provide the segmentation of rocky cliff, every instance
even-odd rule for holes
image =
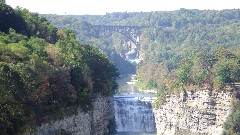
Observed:
[[[79,109],[78,113],[76,115],[70,116],[58,121],[54,121],[50,123],[44,124],[37,128],[37,133],[33,133],[33,134],[42,135],[52,135],[61,134],[82,135],[101,135],[114,134],[110,132],[110,128],[114,128],[113,125],[114,116],[113,97],[108,97],[98,96],[95,100],[93,104],[94,109],[93,110],[88,112],[89,113],[85,113]]]
[[[196,92],[192,91],[185,94],[175,95],[167,95],[165,101],[160,105],[158,109],[154,109],[156,125],[158,135],[182,135],[180,134],[188,135],[186,134],[192,135],[192,134],[196,135],[200,134],[215,135],[219,135],[222,133],[224,121],[230,113],[232,93],[228,92],[213,92],[206,90],[202,91],[198,91]]]

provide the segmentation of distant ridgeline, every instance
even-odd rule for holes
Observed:
[[[103,26],[107,27],[111,26],[122,27],[127,26],[140,27],[140,35],[138,52],[141,58],[145,59],[139,66],[138,71],[139,75],[138,76],[143,82],[151,87],[151,83],[157,81],[156,77],[164,72],[164,75],[177,68],[183,58],[184,57],[189,55],[194,50],[199,50],[211,52],[218,49],[221,46],[231,50],[237,50],[239,43],[239,29],[240,11],[239,9],[225,10],[194,10],[182,9],[174,11],[144,12],[139,12],[109,13],[105,15],[89,15],[77,16],[71,15],[67,16],[48,15],[46,16],[50,22],[54,24],[60,29],[67,27],[73,28],[76,33],[77,38],[84,43],[93,45],[102,50],[103,50],[111,59],[114,53],[119,55],[126,50],[122,45],[125,40],[126,36],[118,32],[107,30],[103,30],[94,26]],[[140,72],[146,69],[145,76]],[[117,64],[122,63],[114,61]],[[162,68],[162,71],[157,70]]]
[[[109,13],[105,15],[61,16],[51,15],[47,15],[48,20],[61,29],[67,27],[71,27],[76,31],[76,35],[79,40],[92,45],[96,46],[105,52],[109,57],[112,54],[120,54],[124,51],[121,45],[124,40],[124,36],[116,32],[108,31],[103,31],[100,29],[96,29],[95,25],[114,26],[136,26],[141,27],[138,52],[143,60],[138,66],[136,79],[140,81],[136,83],[144,89],[156,89],[163,100],[166,94],[171,93],[177,93],[188,90],[206,89],[215,90],[223,89],[238,92],[240,79],[240,9],[218,10],[196,10],[181,9],[174,11],[144,12],[122,13]],[[229,128],[234,132],[239,130],[233,129],[236,125],[232,124]]]
[[[64,29],[60,31],[43,17],[39,17],[37,13],[31,13],[26,9],[17,8],[13,9],[9,6],[1,3],[0,6],[0,98],[0,134],[21,134],[43,123],[59,119],[76,112],[79,106],[83,110],[88,111],[92,109],[92,102],[97,95],[107,96],[113,94],[117,87],[116,80],[118,76],[117,70],[113,64],[109,61],[107,57],[94,47],[86,45],[81,45],[76,39],[75,33],[69,29]]]

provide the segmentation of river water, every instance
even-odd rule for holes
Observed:
[[[154,117],[154,115],[152,111],[152,102],[156,99],[156,95],[154,94],[148,93],[144,93],[140,92],[132,83],[134,83],[131,81],[133,76],[131,75],[125,75],[127,76],[122,76],[118,81],[119,87],[118,92],[114,97],[115,118],[116,124],[117,135],[156,135],[156,127]]]

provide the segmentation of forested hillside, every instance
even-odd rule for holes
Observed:
[[[36,13],[32,13],[25,9],[20,8],[14,9],[6,4],[0,4],[0,98],[0,134],[22,134],[30,129],[32,129],[36,126],[49,121],[58,119],[76,112],[78,107],[81,107],[84,111],[92,110],[91,102],[98,93],[105,96],[113,94],[117,87],[116,80],[118,76],[117,70],[104,54],[93,46],[83,45],[77,40],[74,32],[69,29],[63,29],[60,31],[43,17],[41,17]]]

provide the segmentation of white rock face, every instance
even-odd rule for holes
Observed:
[[[63,130],[68,133],[71,133],[71,135],[107,135],[109,132],[108,128],[109,122],[109,120],[114,120],[114,114],[113,97],[106,97],[98,96],[94,102],[93,104],[94,108],[93,111],[91,111],[87,113],[85,113],[79,110],[77,115],[71,116],[58,121],[54,121],[50,123],[44,124],[37,128],[37,133],[33,133],[35,134],[40,135],[51,135],[55,134],[60,131]]]
[[[224,121],[225,121],[230,112],[231,106],[231,102],[232,94],[229,92],[211,92],[207,90],[202,90],[204,91],[190,92],[187,93],[188,96],[184,99],[183,93],[178,96],[174,95],[167,95],[165,102],[157,109],[154,109],[155,119],[157,131],[157,135],[175,135],[184,134],[184,135],[188,134],[195,135],[200,134],[215,135],[219,135],[222,133]]]

